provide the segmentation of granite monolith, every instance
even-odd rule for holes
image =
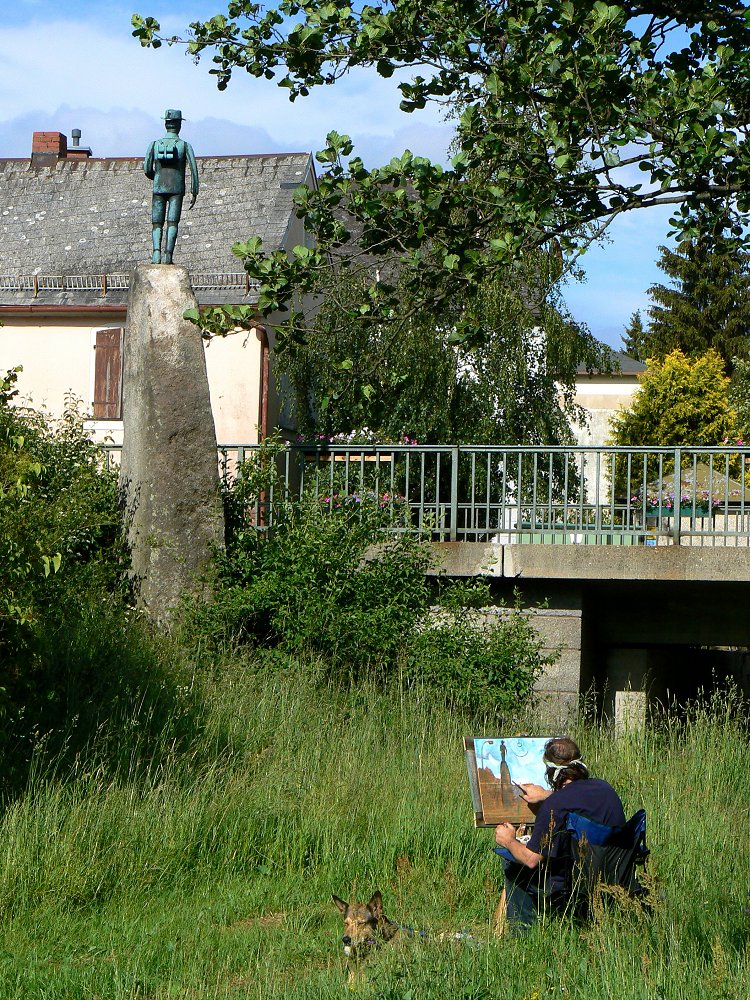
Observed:
[[[123,382],[123,414],[124,436],[120,482],[138,604],[155,621],[167,624],[183,593],[206,592],[205,576],[215,549],[223,545],[224,525],[219,486],[216,436],[211,407],[203,343],[199,329],[182,317],[186,309],[198,307],[187,270],[181,266],[139,264],[131,277],[124,345]]]

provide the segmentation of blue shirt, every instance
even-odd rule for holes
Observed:
[[[595,821],[610,826],[623,826],[626,821],[622,803],[616,791],[608,782],[596,777],[569,782],[542,802],[537,813],[531,838],[527,845],[530,850],[547,857],[556,857],[559,839],[555,835],[565,828],[567,813],[575,812]]]

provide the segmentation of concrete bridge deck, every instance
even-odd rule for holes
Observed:
[[[707,582],[750,581],[750,548],[671,546],[641,546],[498,544],[475,542],[433,542],[433,546],[443,573],[452,577],[478,576],[530,580],[568,579],[573,580],[703,581]]]
[[[727,676],[750,691],[750,550],[745,548],[661,546],[657,547],[491,544],[464,542],[433,543],[437,572],[455,578],[478,576],[488,579],[498,607],[487,612],[487,616],[507,614],[500,605],[511,606],[517,592],[549,650],[560,651],[559,661],[538,681],[538,692],[553,707],[563,712],[578,704],[581,695],[595,688],[600,710],[613,717],[627,710],[642,720],[649,700],[681,700]]]

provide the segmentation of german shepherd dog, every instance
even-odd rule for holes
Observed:
[[[400,926],[392,921],[384,914],[381,892],[376,890],[367,904],[349,903],[334,894],[332,900],[342,915],[344,923],[344,933],[342,939],[344,954],[348,960],[358,962],[383,943],[392,940],[401,930]]]
[[[442,942],[458,942],[475,948],[478,942],[469,931],[443,932],[433,936],[422,930],[399,924],[391,920],[384,914],[381,892],[376,890],[367,904],[349,903],[334,894],[332,900],[342,915],[344,924],[344,933],[342,939],[344,954],[348,962],[350,982],[356,980],[364,959],[383,944],[397,937],[424,939],[430,938]]]

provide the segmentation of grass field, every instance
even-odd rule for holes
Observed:
[[[582,724],[572,728],[596,774],[608,778],[620,791],[629,814],[644,805],[648,812],[655,909],[650,918],[627,908],[608,911],[582,927],[563,920],[537,927],[525,939],[495,940],[489,934],[501,878],[490,831],[474,831],[461,743],[469,725],[414,694],[388,698],[372,691],[344,694],[318,688],[293,669],[261,674],[227,668],[207,682],[183,691],[188,729],[175,718],[154,745],[152,721],[138,716],[113,721],[72,774],[37,765],[25,794],[5,810],[0,837],[0,998],[81,998],[103,1000],[189,998],[313,998],[355,995],[386,1000],[441,998],[683,1000],[704,997],[744,1000],[750,995],[750,792],[747,738],[738,705],[725,696],[681,719],[666,719],[646,735],[616,739],[606,730]],[[432,934],[384,948],[368,962],[365,978],[348,987],[340,947],[340,919],[330,893],[366,901],[380,888],[390,917]],[[437,932],[469,928],[479,944],[440,943]]]

